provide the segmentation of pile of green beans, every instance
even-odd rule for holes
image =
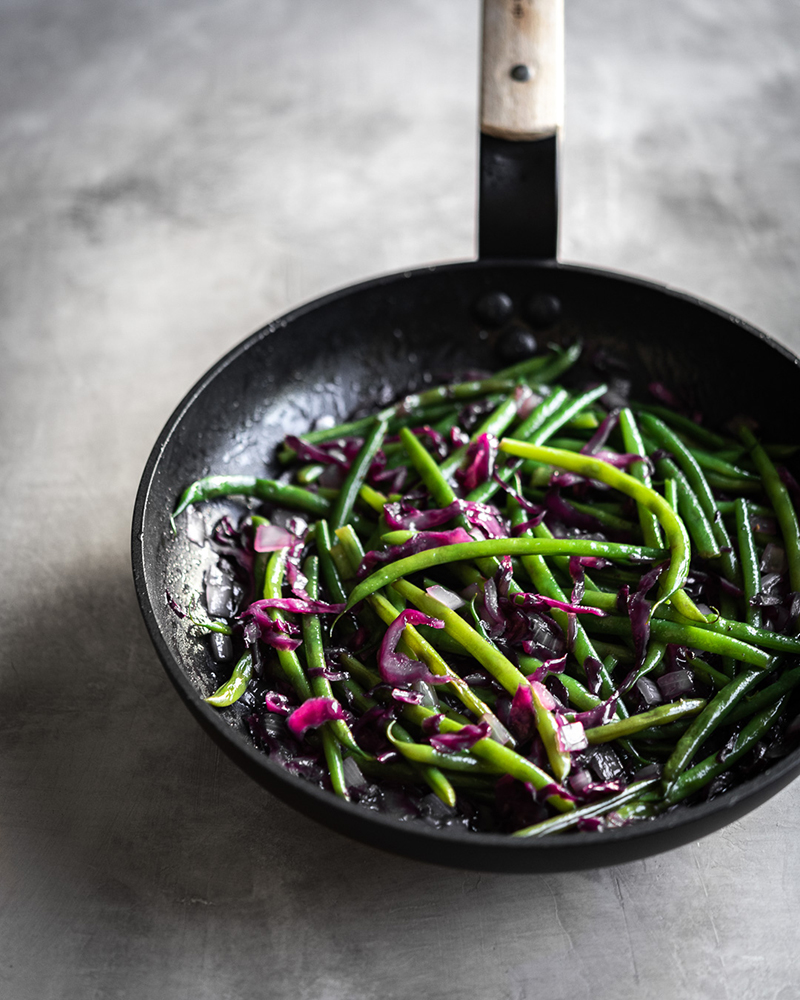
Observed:
[[[639,403],[609,410],[606,385],[596,385],[577,345],[527,359],[489,377],[428,388],[370,416],[287,440],[278,453],[281,477],[209,475],[187,486],[171,515],[177,531],[187,507],[201,505],[210,524],[219,498],[237,497],[239,515],[224,548],[209,538],[228,574],[238,574],[243,601],[225,620],[205,614],[201,594],[185,617],[186,627],[230,642],[214,663],[206,702],[222,711],[234,707],[256,743],[276,760],[347,800],[440,827],[457,826],[530,838],[651,821],[667,810],[721,793],[794,747],[800,678],[800,530],[787,475],[776,462],[793,454],[790,445],[764,443],[745,421],[730,435],[710,430],[670,408]],[[280,541],[263,546],[258,531],[272,523]]]

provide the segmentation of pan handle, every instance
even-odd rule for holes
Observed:
[[[481,133],[478,240],[480,258],[556,258],[558,237],[558,145],[563,116],[564,70],[564,0],[484,0],[481,111]]]

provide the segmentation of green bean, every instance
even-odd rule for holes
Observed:
[[[731,442],[722,436],[701,426],[694,421],[666,407],[649,404],[631,403],[632,407],[636,412],[655,415],[672,427],[703,445],[711,448],[720,449],[728,447]]]
[[[308,679],[314,697],[334,698],[330,683],[324,674],[326,666],[322,637],[322,625],[320,617],[314,614],[303,614],[302,619],[303,647],[309,671],[315,671]],[[343,745],[353,752],[359,755],[363,753],[354,739],[347,723],[342,720],[333,720],[323,725],[323,730],[327,730]],[[313,555],[304,560],[303,571],[307,578],[306,591],[313,600],[318,597],[319,559]],[[328,759],[332,781],[337,792],[347,798],[346,787],[343,794],[337,787],[337,780],[334,776],[333,766],[341,776],[341,754],[336,746],[330,750],[333,762]],[[330,755],[326,749],[326,759]]]
[[[444,508],[452,503],[456,498],[455,492],[442,473],[438,465],[416,436],[404,427],[400,432],[401,440],[411,461],[437,506]]]
[[[569,775],[571,767],[571,756],[568,750],[562,749],[559,734],[559,726],[554,714],[543,702],[536,684],[530,686],[534,713],[535,726],[545,750],[553,775],[559,784],[563,783]]]
[[[539,384],[552,383],[577,362],[582,350],[582,344],[577,343],[572,345],[564,351],[558,353],[555,357],[551,357],[550,363],[539,371],[536,376],[530,378],[529,381]]]
[[[723,572],[727,579],[734,581],[738,579],[739,572],[738,563],[730,539],[709,484],[703,471],[694,457],[677,435],[658,417],[648,414],[642,414],[641,421],[644,429],[661,445],[671,451],[697,497],[698,501],[710,523],[713,534],[721,550],[721,564]]]
[[[658,473],[665,479],[670,479],[676,486],[678,505],[678,511],[687,527],[692,540],[700,556],[705,559],[719,558],[721,553],[711,525],[697,497],[686,478],[673,462],[668,459],[661,459],[656,466]]]
[[[521,557],[523,564],[535,586],[538,593],[555,600],[566,601],[566,596],[557,583],[544,558],[540,556],[533,555]],[[588,636],[583,626],[576,615],[575,626],[574,653],[582,668],[587,658],[592,658],[601,663],[601,659]],[[569,625],[567,613],[553,608],[550,614],[566,635]],[[512,523],[516,525],[521,524],[525,516],[517,504],[512,504]],[[532,530],[542,538],[550,534],[546,527],[540,525]],[[625,708],[618,702],[614,712],[619,715],[627,715]],[[531,532],[528,528],[522,537],[530,537]],[[610,681],[606,673],[605,679]],[[605,696],[610,696],[610,690]]]
[[[705,707],[678,742],[672,754],[662,770],[666,789],[686,767],[691,759],[702,744],[721,723],[737,702],[761,680],[761,671],[746,670],[730,681]]]
[[[540,382],[540,373],[544,370],[547,374],[546,382],[553,382],[550,372],[554,362],[561,361],[565,356],[571,358],[573,363],[577,360],[580,354],[580,346],[574,346],[565,351],[559,350],[525,359],[500,370],[495,373],[495,378],[514,380],[522,379],[528,382],[534,378]]]
[[[306,701],[312,697],[312,692],[307,678],[296,654],[293,650],[281,649],[276,649],[278,660],[287,678],[294,688],[301,701]],[[286,565],[287,549],[281,549],[272,554],[267,567],[264,586],[264,597],[268,599],[282,598],[282,584]],[[281,611],[271,608],[267,613],[273,621],[285,621],[285,617]]]
[[[326,514],[330,508],[330,502],[323,498],[302,488],[280,483],[273,480],[248,476],[208,476],[194,482],[184,491],[172,516],[176,517],[191,505],[198,502],[225,496],[252,496],[271,503],[320,515]]]
[[[452,808],[456,803],[455,791],[449,780],[438,767],[422,764],[411,765],[421,781],[428,785],[441,801]],[[375,706],[377,702],[369,696],[365,695],[358,682],[351,678],[346,680],[336,682],[337,687],[341,687],[347,691],[361,710],[365,711]],[[349,670],[362,665],[355,658],[344,652],[340,654],[340,661],[345,668]],[[396,737],[406,742],[413,743],[413,738],[400,724],[395,722],[394,727],[394,733]],[[362,761],[358,761],[360,767]]]
[[[655,671],[660,665],[666,652],[666,644],[655,641],[651,641],[648,646],[645,656],[640,667],[638,667],[629,684],[626,685],[627,690],[631,688],[637,683],[639,679]]]
[[[515,434],[518,439],[526,440],[569,399],[569,395],[564,389],[558,388],[543,400],[515,430]],[[499,484],[491,477],[484,483],[478,486],[469,493],[467,499],[471,502],[488,502],[499,488]],[[515,470],[515,464],[509,463],[497,470],[497,475],[505,484],[510,480]]]
[[[346,603],[347,595],[337,568],[331,555],[332,545],[327,520],[322,519],[317,522],[315,535],[322,574],[326,587],[336,603]]]
[[[476,757],[492,765],[520,781],[531,783],[538,791],[553,785],[553,777],[531,761],[505,746],[489,738],[479,739],[469,750]],[[433,711],[422,706],[406,706],[403,711],[403,716],[420,724],[437,714]],[[548,803],[561,812],[571,812],[574,808],[574,803],[554,792],[547,799]],[[463,727],[444,716],[439,721],[440,732],[459,732]]]
[[[679,503],[678,486],[676,480],[670,477],[664,480],[663,490],[666,501],[675,512],[678,513]]]
[[[698,448],[691,447],[688,449],[701,468],[707,471],[715,472],[723,476],[734,479],[757,480],[757,475],[734,464],[720,457]]]
[[[431,388],[420,393],[408,395],[393,409],[398,413],[415,407],[428,406],[438,402],[453,400],[466,400],[489,395],[497,392],[506,394],[514,390],[517,384],[516,379],[505,378],[501,374],[484,379],[445,385]]]
[[[375,424],[370,431],[350,467],[331,511],[331,525],[334,529],[339,528],[349,520],[353,510],[353,506],[374,458],[383,442],[388,422],[388,416],[376,417]]]
[[[782,696],[796,687],[800,682],[800,666],[783,672],[776,682],[757,692],[737,705],[726,718],[727,724],[734,724],[771,705]]]
[[[608,386],[601,384],[570,399],[566,399],[556,411],[532,434],[530,439],[532,444],[541,445],[551,438],[555,432],[578,416],[593,402],[608,391]]]
[[[251,651],[246,651],[235,665],[231,677],[212,694],[203,700],[207,703],[218,708],[227,707],[233,704],[245,693],[253,672],[253,664]]]
[[[644,729],[669,723],[689,715],[694,715],[707,705],[704,699],[681,699],[675,702],[659,706],[618,721],[610,722],[585,730],[587,740],[592,745],[609,742],[618,738],[632,736]]]
[[[682,627],[717,633],[720,639],[729,637],[743,644],[747,643],[787,654],[800,654],[800,637],[793,637],[751,626],[746,623],[728,619],[718,616],[703,623],[696,623],[687,619],[668,606],[664,606],[656,610],[651,626],[659,619],[663,620],[663,624],[674,622]],[[583,604],[613,613],[616,609],[616,595],[604,592],[586,590],[583,599]],[[728,650],[721,648],[705,649],[709,652],[718,652],[722,655],[735,655],[735,650],[740,647],[732,647]],[[678,644],[693,646],[690,641]]]
[[[626,407],[621,410],[619,416],[619,423],[626,452],[643,456],[643,461],[633,463],[630,467],[630,473],[646,487],[651,487],[650,475],[647,463],[644,459],[646,453],[641,434],[632,411]],[[638,514],[644,540],[646,544],[652,547],[662,547],[663,541],[657,518],[651,510],[637,503]]]
[[[599,417],[597,411],[589,410],[585,410],[582,412],[578,413],[569,420],[564,426],[574,430],[593,430],[599,427],[601,420],[605,415],[601,410]]]
[[[387,497],[366,483],[362,483],[357,496],[377,513],[382,514],[384,505],[387,501]]]
[[[503,438],[499,448],[508,453],[532,458],[605,483],[629,496],[656,515],[665,533],[670,552],[670,563],[659,583],[659,597],[653,607],[657,607],[682,588],[686,581],[690,565],[690,548],[689,539],[683,524],[663,498],[633,477],[594,457],[581,455]]]
[[[764,449],[758,442],[752,432],[745,425],[739,428],[741,438],[750,451],[751,456],[761,477],[764,489],[774,510],[783,539],[786,552],[789,572],[790,587],[793,592],[800,592],[800,525],[788,491],[781,479],[776,468]]]
[[[347,610],[375,591],[407,575],[448,563],[491,556],[518,555],[592,555],[621,560],[644,561],[657,560],[664,555],[663,551],[620,543],[602,542],[589,539],[544,539],[524,538],[494,538],[481,541],[459,543],[426,550],[385,565],[357,585],[348,597]]]
[[[511,425],[516,417],[519,403],[516,397],[513,393],[479,424],[471,436],[470,443],[474,442],[484,434],[500,435]],[[460,466],[467,453],[468,445],[463,445],[451,453],[444,461],[439,464],[439,470],[445,479],[449,479]]]
[[[699,676],[702,681],[719,691],[725,687],[730,679],[729,675],[712,667],[699,656],[692,656],[691,651],[687,652],[687,666],[695,673]]]
[[[446,629],[479,663],[487,669],[509,694],[513,695],[521,684],[527,685],[527,678],[492,644],[483,638],[466,622],[457,613],[435,598],[404,580],[400,579],[393,583],[394,589],[425,614],[443,621]]]
[[[654,617],[650,621],[651,637],[659,642],[672,643],[722,655],[730,655],[739,661],[747,663],[760,669],[765,669],[773,665],[775,659],[756,647],[725,634],[713,631],[695,624],[688,625]],[[590,631],[623,636],[631,635],[631,624],[629,618],[610,616],[601,619],[595,618],[585,624]],[[596,592],[587,593],[584,597],[585,604],[596,596]]]
[[[755,716],[737,736],[733,747],[721,761],[718,753],[713,754],[679,776],[666,792],[664,798],[664,806],[670,806],[693,794],[720,774],[727,770],[755,745],[775,723],[784,709],[788,696],[784,695],[781,699]]]
[[[387,728],[387,738],[403,756],[412,761],[451,770],[478,773],[502,773],[499,768],[487,765],[468,753],[445,753],[436,750],[430,745],[404,741],[396,738],[393,733],[395,723],[391,723]]]
[[[600,816],[613,812],[618,808],[634,801],[644,792],[657,784],[658,778],[652,778],[631,784],[621,793],[576,809],[571,812],[561,816],[551,818],[514,832],[511,836],[520,837],[538,837],[553,833],[559,833],[577,824],[581,819]]]

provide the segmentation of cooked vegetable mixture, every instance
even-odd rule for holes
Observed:
[[[719,794],[795,747],[800,731],[795,689],[800,683],[800,531],[794,506],[799,486],[781,463],[794,449],[762,442],[744,420],[724,435],[707,429],[661,385],[650,386],[658,405],[631,402],[614,386],[594,383],[567,390],[582,348],[578,345],[528,359],[490,377],[452,382],[409,396],[378,414],[285,440],[278,458],[285,471],[279,479],[213,475],[189,485],[173,513],[177,525],[217,554],[202,597],[185,609],[167,594],[174,611],[208,639],[216,673],[223,682],[205,701],[222,710],[240,701],[252,738],[274,761],[343,798],[407,821],[532,837],[620,826]],[[244,497],[238,524],[226,515],[212,525],[214,497]]]

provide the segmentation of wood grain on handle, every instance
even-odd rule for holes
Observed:
[[[564,15],[563,0],[484,0],[482,74],[481,131],[489,135],[512,140],[531,140],[557,134],[563,122],[564,78]],[[528,67],[529,79],[516,79],[512,74],[513,67]]]

